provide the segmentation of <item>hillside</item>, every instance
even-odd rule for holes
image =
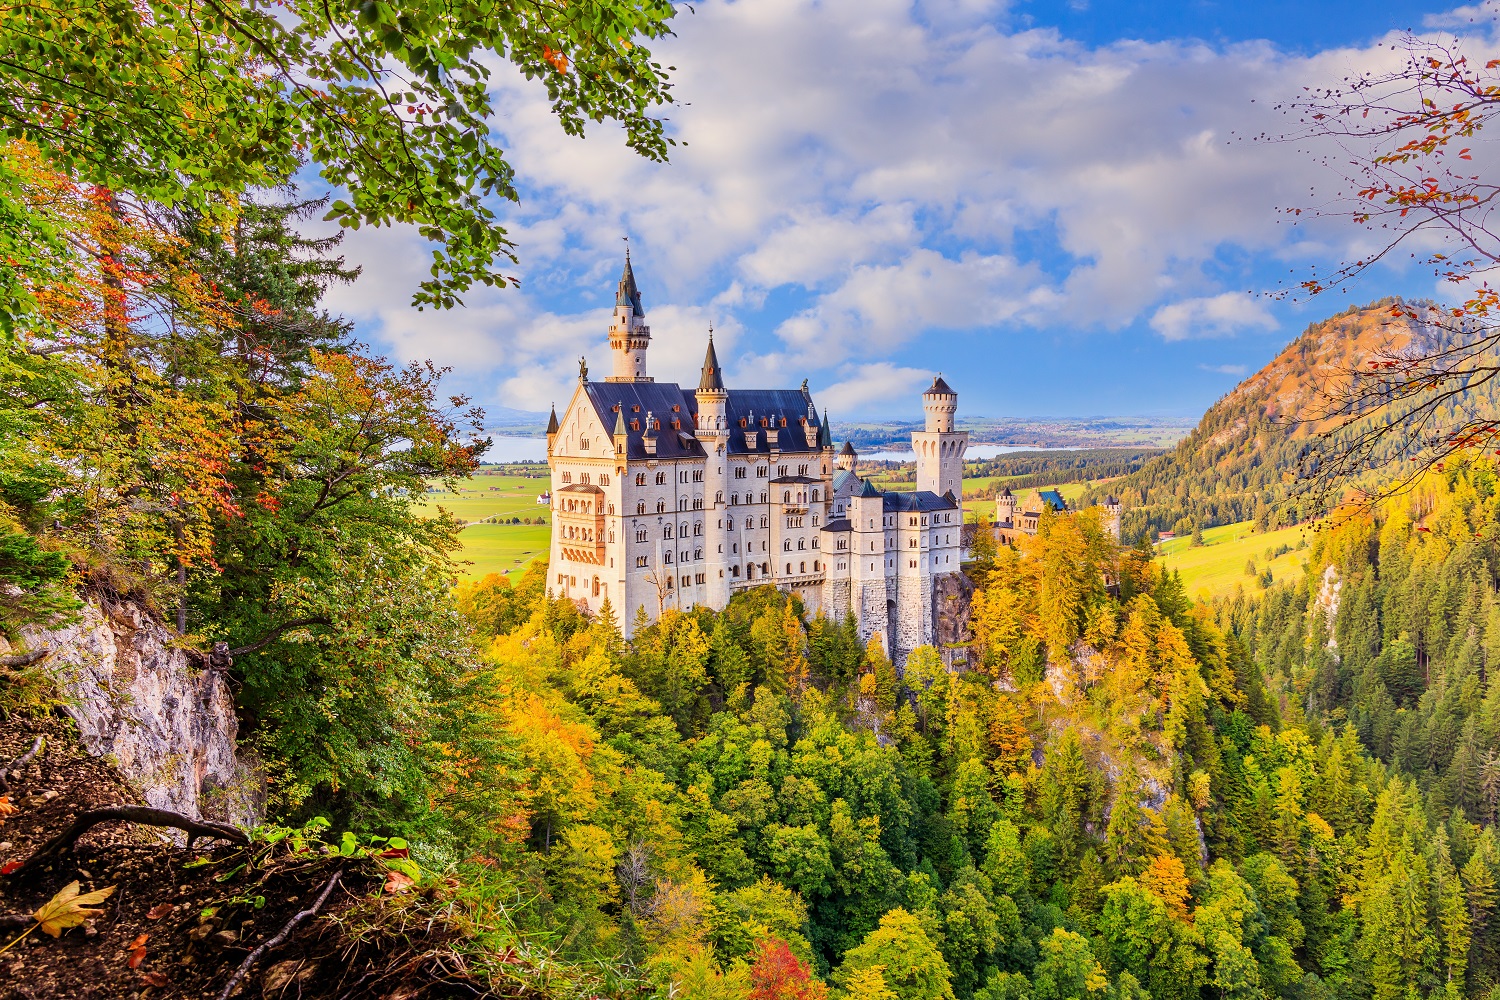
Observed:
[[[1343,312],[1312,325],[1265,366],[1212,406],[1191,433],[1172,450],[1145,464],[1139,471],[1090,491],[1083,502],[1101,499],[1106,491],[1122,496],[1126,509],[1125,531],[1129,537],[1148,530],[1189,532],[1194,522],[1206,527],[1252,520],[1259,530],[1302,522],[1319,513],[1316,502],[1302,495],[1296,484],[1298,464],[1308,449],[1333,450],[1358,427],[1336,432],[1333,420],[1326,419],[1326,388],[1338,384],[1344,373],[1382,351],[1428,352],[1452,345],[1453,332],[1391,313],[1397,300],[1388,298]],[[1458,425],[1466,413],[1500,413],[1500,401],[1492,385],[1465,394],[1457,409],[1440,414],[1439,427]],[[1376,463],[1395,458],[1394,447],[1374,456]],[[1376,410],[1367,419],[1385,419],[1385,412]]]

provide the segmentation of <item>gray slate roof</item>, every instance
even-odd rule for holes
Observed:
[[[913,512],[923,512],[956,509],[957,505],[950,495],[940,496],[930,491],[917,491],[910,493],[887,492],[882,495],[884,511]]]

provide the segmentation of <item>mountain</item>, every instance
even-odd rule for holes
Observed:
[[[1391,417],[1384,408],[1372,411],[1353,428],[1338,430],[1336,419],[1327,419],[1327,389],[1378,353],[1392,351],[1429,353],[1455,344],[1458,335],[1448,328],[1409,318],[1400,299],[1386,298],[1365,306],[1355,306],[1310,326],[1266,365],[1213,405],[1178,447],[1145,464],[1139,471],[1098,486],[1083,497],[1084,504],[1112,493],[1125,500],[1127,537],[1150,530],[1191,530],[1193,523],[1209,526],[1253,519],[1261,529],[1308,520],[1322,511],[1297,479],[1300,464],[1310,450],[1333,451],[1359,429]],[[1438,426],[1454,426],[1475,412],[1500,416],[1500,398],[1492,384],[1466,393],[1438,415]],[[1394,440],[1373,457],[1374,474],[1399,458]],[[1428,303],[1413,304],[1412,312],[1423,313]]]

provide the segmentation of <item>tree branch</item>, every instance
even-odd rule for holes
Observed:
[[[25,653],[0,656],[0,668],[12,670],[28,667],[44,659],[52,653],[52,649],[48,647],[39,648]]]
[[[248,845],[250,837],[236,827],[209,821],[199,821],[178,813],[154,808],[133,806],[113,806],[82,813],[60,834],[31,855],[21,866],[11,873],[11,877],[21,876],[62,855],[86,832],[102,822],[120,821],[180,829],[188,834],[188,848],[199,837],[225,840]]]
[[[257,651],[275,640],[288,631],[310,625],[321,625],[328,626],[332,624],[332,620],[324,616],[315,616],[306,618],[293,620],[277,627],[257,642],[241,647],[228,650],[228,655],[232,657]]]
[[[335,871],[311,906],[295,914],[279,932],[271,938],[263,942],[250,952],[232,976],[219,995],[218,1000],[227,1000],[245,977],[256,962],[267,952],[281,946],[297,926],[317,913],[338,883],[341,872]]]

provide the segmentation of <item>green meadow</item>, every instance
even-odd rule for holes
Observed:
[[[425,495],[422,507],[431,510],[443,509],[468,524],[461,531],[462,551],[456,555],[461,577],[472,580],[494,572],[509,576],[514,581],[534,559],[547,557],[550,537],[550,508],[536,503],[536,496],[548,488],[548,479],[516,476],[481,471],[471,480],[464,482],[456,492],[437,489]],[[497,518],[544,518],[549,524],[494,524],[477,522]]]
[[[1204,529],[1204,545],[1194,547],[1187,536],[1161,542],[1157,550],[1161,564],[1180,573],[1188,596],[1210,598],[1221,596],[1230,597],[1241,586],[1250,594],[1260,589],[1258,578],[1249,574],[1247,564],[1253,561],[1258,576],[1270,569],[1273,581],[1295,580],[1302,571],[1310,550],[1302,544],[1311,542],[1312,526],[1297,526],[1256,534],[1251,521]],[[1274,554],[1281,547],[1289,548],[1287,552],[1267,558],[1268,551]]]

